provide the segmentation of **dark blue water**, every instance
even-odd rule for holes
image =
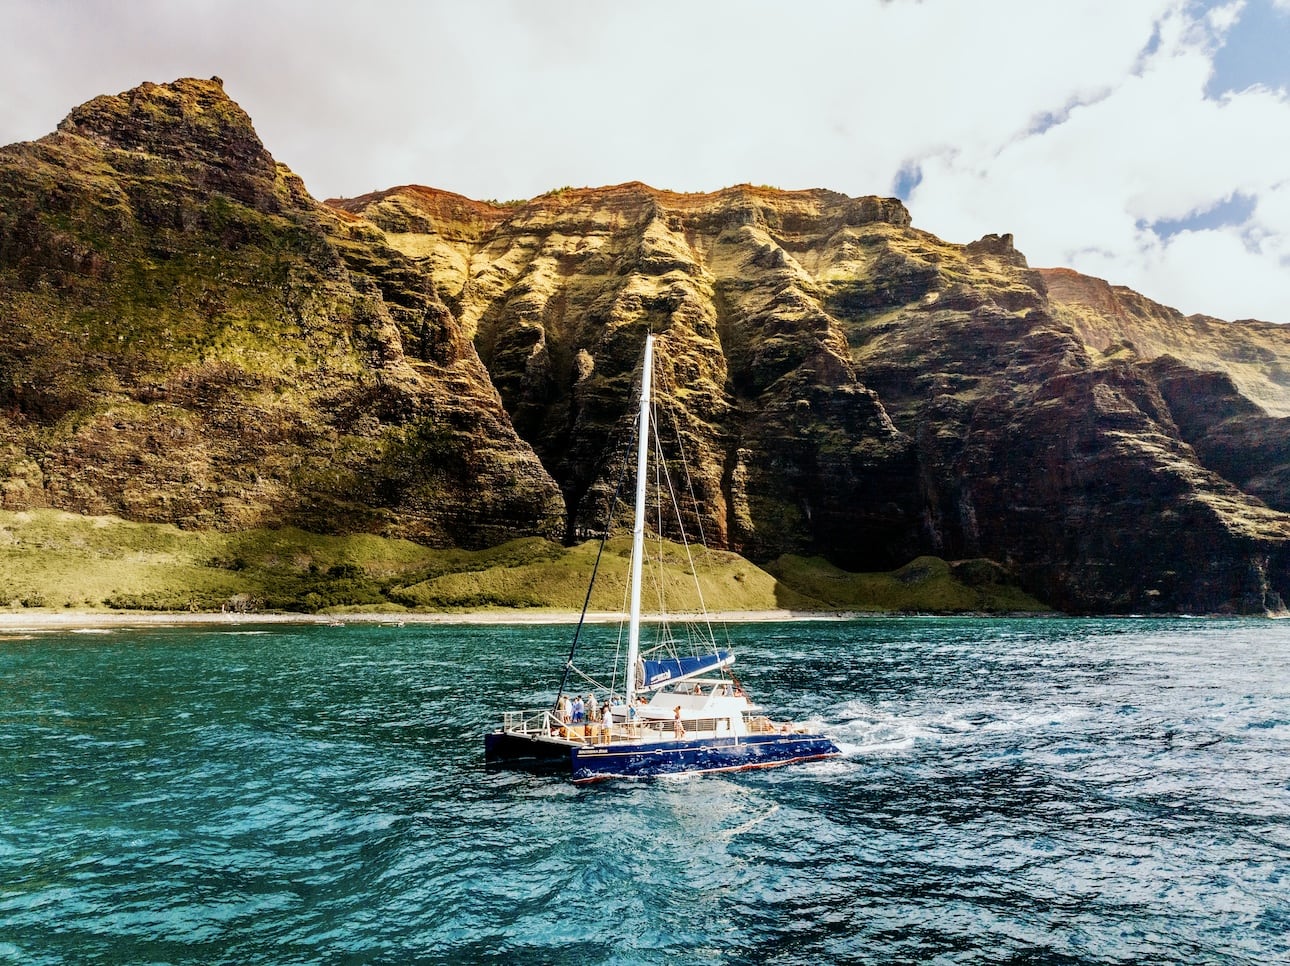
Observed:
[[[574,787],[563,780],[483,770],[481,736],[505,708],[541,705],[567,645],[567,628],[304,626],[148,628],[93,635],[50,633],[0,641],[0,962],[29,963],[981,963],[1282,963],[1290,954],[1290,624],[1258,621],[879,620],[733,627],[742,679],[772,711],[822,721],[847,754],[839,760],[741,775]]]

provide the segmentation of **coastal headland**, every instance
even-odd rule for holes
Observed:
[[[1290,594],[1290,326],[1189,316],[1104,280],[1032,265],[1008,232],[955,243],[920,230],[899,198],[738,184],[707,193],[680,193],[640,183],[556,188],[530,199],[483,201],[416,184],[322,202],[261,140],[251,119],[215,78],[145,84],[74,107],[47,137],[0,148],[0,597],[9,609],[237,612],[435,611],[580,607],[590,541],[623,528],[613,509],[633,384],[647,333],[659,343],[659,388],[677,430],[669,461],[685,456],[694,519],[659,524],[673,540],[700,527],[710,552],[703,598],[710,610],[1018,611],[1044,606],[1075,614],[1279,613]]]

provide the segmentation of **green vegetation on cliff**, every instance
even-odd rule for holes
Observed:
[[[486,546],[522,533],[557,533],[563,508],[556,485],[512,428],[472,347],[419,272],[372,227],[313,201],[297,177],[270,156],[245,115],[215,81],[187,80],[98,98],[72,111],[55,133],[32,143],[0,147],[0,506],[10,509],[45,507],[220,531],[287,526],[328,533],[374,532],[441,546]]]
[[[538,537],[517,539],[486,550],[432,549],[408,541],[367,535],[321,536],[294,529],[191,532],[169,526],[42,510],[0,514],[0,610],[107,610],[335,613],[516,609],[580,610],[599,545],[593,541],[569,548]],[[1002,582],[960,581],[943,561],[921,560],[892,575],[847,575],[821,561],[796,560],[778,567],[776,577],[732,553],[699,550],[696,557],[699,590],[688,572],[682,547],[664,544],[662,578],[670,611],[750,611],[786,609],[806,611],[1039,611],[1043,607]],[[616,613],[624,607],[629,539],[616,537],[607,543],[591,609]],[[656,599],[658,577],[645,590]]]
[[[739,185],[708,194],[678,194],[638,184],[560,190],[505,206],[411,185],[323,206],[267,150],[219,80],[186,79],[90,100],[39,141],[0,147],[0,510],[53,511],[174,526],[175,551],[116,561],[122,580],[86,586],[77,600],[146,606],[286,606],[571,606],[585,539],[603,528],[644,336],[658,335],[669,413],[685,459],[706,543],[775,569],[778,581],[714,555],[705,564],[718,607],[795,606],[798,594],[829,607],[1015,609],[992,591],[986,564],[929,565],[927,558],[998,561],[1032,595],[1070,612],[1276,612],[1290,596],[1290,328],[1183,317],[1134,294],[1068,273],[1033,271],[1008,234],[956,245],[916,229],[898,199]],[[14,570],[13,600],[40,597],[30,577],[57,559],[29,544],[30,570]],[[370,552],[354,550],[374,537],[415,541]],[[829,567],[890,574],[886,581],[830,573]],[[453,546],[484,554],[455,559]]]
[[[823,559],[784,555],[767,566],[767,570],[785,587],[836,610],[862,612],[999,613],[1039,613],[1049,609],[1022,591],[999,565],[985,559],[950,563],[935,557],[919,557],[895,571],[884,573],[852,573],[839,569]]]

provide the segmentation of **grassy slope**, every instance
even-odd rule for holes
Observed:
[[[1000,613],[1045,611],[1049,609],[1016,587],[1002,581],[1001,569],[987,561],[968,561],[954,566],[936,557],[920,557],[891,573],[852,573],[838,569],[823,559],[785,555],[772,563],[768,569],[782,583],[809,597],[828,602],[831,608],[850,611],[904,612],[911,611],[943,613],[966,612]]]
[[[54,511],[0,512],[0,609],[217,611],[223,608],[307,612],[356,610],[381,611],[519,608],[580,609],[598,548],[593,542],[568,549],[540,538],[523,538],[484,551],[434,550],[411,542],[370,536],[321,536],[290,529],[229,533],[184,531],[168,525],[133,523],[113,517],[89,517]],[[1037,611],[1045,608],[1009,586],[932,558],[922,558],[891,574],[847,574],[819,560],[783,557],[768,572],[729,552],[696,551],[697,588],[685,567],[683,550],[672,544],[663,546],[663,577],[650,577],[643,594],[646,609],[657,596],[660,578],[666,585],[669,610],[697,610],[701,601],[711,611],[796,610]],[[616,537],[606,545],[591,609],[614,612],[623,606],[629,541]]]

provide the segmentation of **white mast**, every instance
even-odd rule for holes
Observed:
[[[651,333],[646,339],[641,383],[637,464],[637,481],[632,551],[628,649],[625,686],[627,703],[629,707],[635,702],[637,664],[639,659],[640,607],[642,584],[647,462],[649,447],[649,422],[653,345],[654,337]]]

